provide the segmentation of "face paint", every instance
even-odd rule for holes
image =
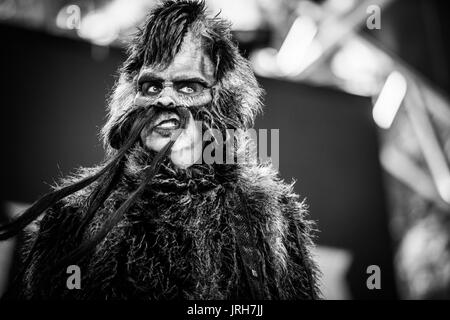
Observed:
[[[200,40],[194,37],[193,32],[188,32],[184,39],[181,47],[170,65],[162,69],[157,66],[147,66],[143,67],[137,79],[138,87],[138,92],[135,98],[135,106],[154,106],[158,112],[150,125],[142,131],[141,140],[148,149],[158,152],[166,145],[171,136],[171,132],[178,129],[179,117],[173,109],[177,106],[184,106],[191,109],[191,113],[187,122],[186,128],[180,135],[173,147],[170,156],[173,163],[180,168],[186,168],[197,162],[202,154],[202,134],[201,127],[195,123],[192,110],[209,104],[212,100],[211,88],[215,82],[213,65],[210,59],[204,52]]]

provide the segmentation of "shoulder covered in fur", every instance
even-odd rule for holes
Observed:
[[[315,226],[314,222],[308,219],[307,202],[294,192],[294,182],[289,184],[280,179],[277,172],[269,165],[259,165],[257,166],[246,166],[241,169],[239,185],[253,214],[263,217],[266,221],[265,235],[270,247],[273,248],[273,260],[277,284],[280,287],[280,299],[303,299],[316,298],[320,295],[318,285],[319,271],[312,258],[311,251],[313,244],[312,240],[314,236]]]

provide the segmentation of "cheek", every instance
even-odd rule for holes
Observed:
[[[170,157],[171,161],[178,167],[184,169],[189,167],[198,162],[201,158],[203,150],[202,138],[202,134],[201,123],[196,123],[191,115],[188,123],[186,128],[177,140],[174,145]]]
[[[185,101],[185,104],[189,106],[199,107],[211,103],[212,99],[212,93],[211,89],[207,89],[205,90],[199,94],[191,97],[187,97],[188,101]]]
[[[178,138],[172,148],[172,152],[176,152],[193,148],[194,146],[202,143],[202,122],[196,122],[193,117],[191,112],[190,116],[185,129]]]

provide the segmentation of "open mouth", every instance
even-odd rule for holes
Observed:
[[[180,125],[180,121],[178,119],[172,118],[171,119],[165,120],[163,120],[155,125],[154,128],[163,129],[178,129]]]
[[[175,113],[171,112],[165,112],[163,113],[162,113],[156,118],[154,122],[154,127],[153,125],[152,130],[159,134],[163,136],[167,136],[171,135],[172,131],[180,128],[180,120],[179,116]]]

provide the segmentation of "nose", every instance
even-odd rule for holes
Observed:
[[[172,98],[168,97],[160,97],[156,102],[156,104],[162,107],[169,108],[171,108],[175,106],[175,104]]]
[[[175,101],[172,95],[170,88],[165,88],[161,93],[159,97],[157,98],[156,103],[158,105],[162,107],[168,108],[172,108],[175,107]]]

